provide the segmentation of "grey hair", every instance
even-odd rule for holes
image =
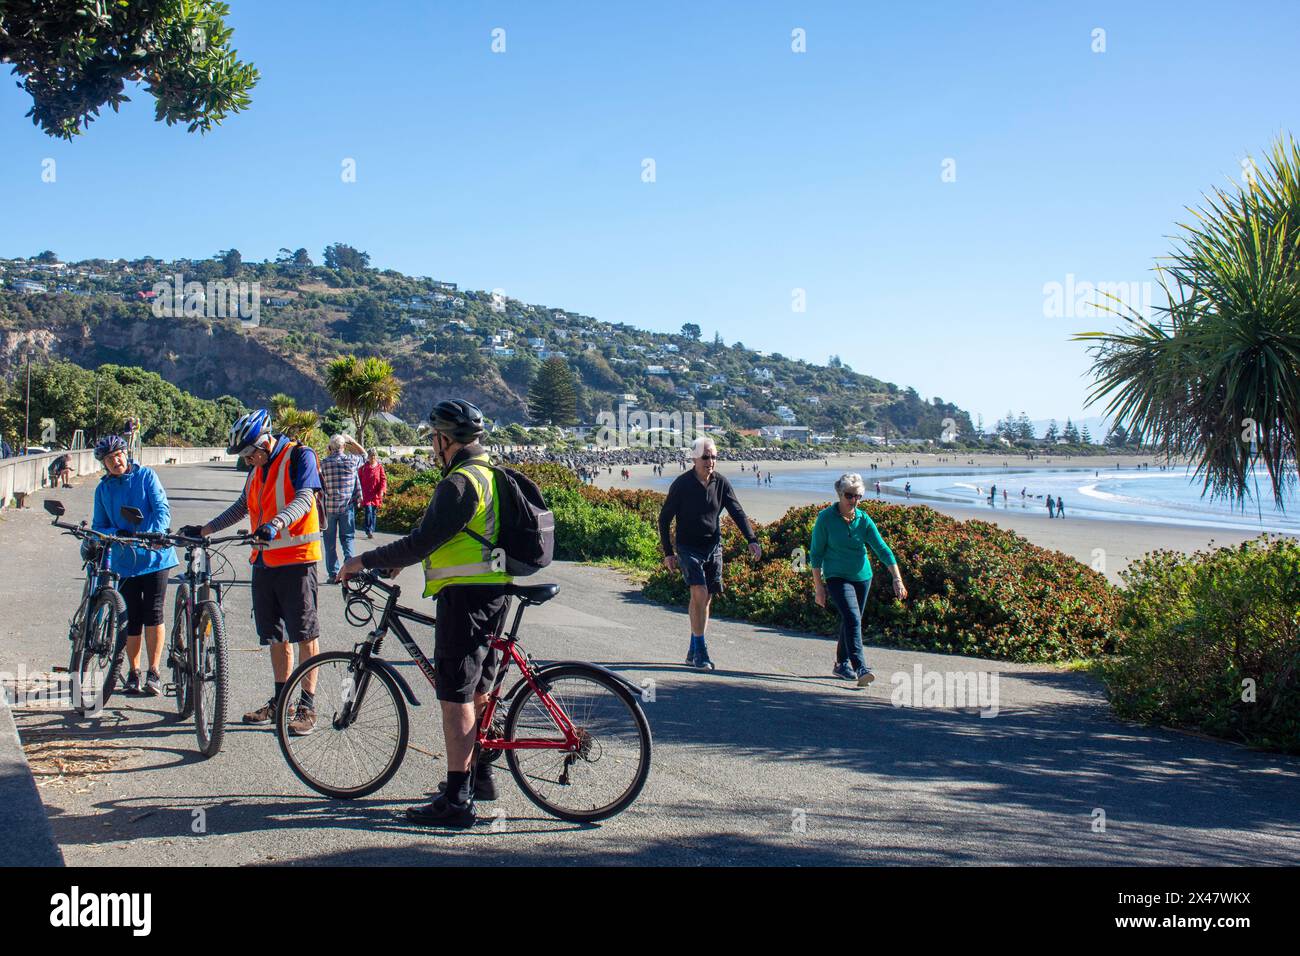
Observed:
[[[857,489],[865,496],[866,490],[864,482],[860,474],[856,473],[846,473],[836,480],[834,485],[837,496],[842,495],[846,490]]]
[[[707,447],[712,447],[716,453],[717,447],[713,439],[707,436],[699,436],[692,442],[691,449],[691,456],[694,460],[700,458]]]

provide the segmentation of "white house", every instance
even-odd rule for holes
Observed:
[[[530,337],[526,340],[530,346],[534,348],[540,349],[545,347],[545,339],[542,337]]]
[[[771,381],[775,378],[772,370],[766,367],[760,367],[752,370],[752,377],[760,381]]]
[[[26,279],[18,279],[13,281],[13,287],[15,291],[22,293],[46,293],[48,290],[44,284]]]
[[[645,370],[647,374],[660,376],[667,375],[669,370],[662,365],[656,364],[647,365]]]

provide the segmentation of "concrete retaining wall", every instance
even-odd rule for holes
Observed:
[[[70,464],[77,476],[98,475],[103,467],[95,459],[91,448],[78,451],[45,453],[0,460],[0,508],[12,506],[16,493],[30,494],[42,488],[42,479],[47,477],[50,462],[64,453],[70,457]],[[225,462],[233,462],[233,456],[226,455],[224,447],[187,447],[143,446],[137,459],[140,464],[151,466],[205,462],[216,458]]]

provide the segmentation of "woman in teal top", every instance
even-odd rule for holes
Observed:
[[[840,616],[842,624],[833,675],[865,686],[874,680],[874,675],[863,659],[862,620],[872,575],[868,549],[890,570],[895,594],[901,599],[908,597],[895,557],[872,520],[858,505],[866,491],[860,475],[852,473],[841,476],[835,483],[838,502],[819,512],[812,532],[811,559],[817,606],[825,607],[828,595]]]

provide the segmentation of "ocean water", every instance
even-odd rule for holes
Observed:
[[[874,482],[880,479],[885,500],[897,500],[910,480],[913,500],[963,505],[977,512],[1046,512],[1046,496],[1064,499],[1066,520],[1078,518],[1141,521],[1166,524],[1300,534],[1300,495],[1292,485],[1281,509],[1274,505],[1265,473],[1252,477],[1251,492],[1258,481],[1259,495],[1241,507],[1201,496],[1201,487],[1188,470],[1077,468],[1018,470],[1014,468],[957,468],[881,469],[876,472],[862,472],[869,499],[875,497]],[[833,484],[840,472],[832,466],[774,474],[765,488],[822,492],[828,501],[834,497]],[[729,475],[742,499],[747,486],[754,487],[753,478],[747,473]],[[992,486],[998,489],[992,506],[988,498]]]

